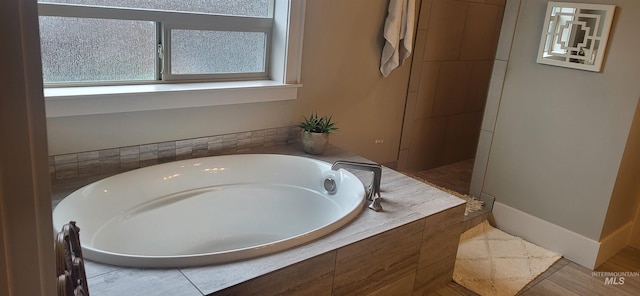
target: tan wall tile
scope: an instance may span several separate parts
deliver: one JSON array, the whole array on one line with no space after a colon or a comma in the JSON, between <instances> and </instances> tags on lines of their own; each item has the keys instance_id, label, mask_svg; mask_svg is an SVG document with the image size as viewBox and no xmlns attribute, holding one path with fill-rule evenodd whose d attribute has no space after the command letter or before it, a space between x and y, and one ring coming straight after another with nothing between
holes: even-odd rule
<instances>
[{"instance_id":1,"label":"tan wall tile","mask_svg":"<svg viewBox=\"0 0 640 296\"><path fill-rule=\"evenodd\" d=\"M409 92L407 96L407 100L405 104L405 118L403 121L403 125L401 138L400 149L409 149L411 144L412 129L415 118L415 112L417 101L417 96L418 96L417 92Z\"/></svg>"},{"instance_id":2,"label":"tan wall tile","mask_svg":"<svg viewBox=\"0 0 640 296\"><path fill-rule=\"evenodd\" d=\"M371 293L365 296L377 296L400 295L411 295L413 291L414 284L416 273L411 273L403 278L379 289Z\"/></svg>"},{"instance_id":3,"label":"tan wall tile","mask_svg":"<svg viewBox=\"0 0 640 296\"><path fill-rule=\"evenodd\" d=\"M91 152L86 152L78 153L78 162L84 161L97 160L99 159L99 151L89 151Z\"/></svg>"},{"instance_id":4,"label":"tan wall tile","mask_svg":"<svg viewBox=\"0 0 640 296\"><path fill-rule=\"evenodd\" d=\"M54 156L54 163L57 165L70 163L74 163L78 161L78 154L72 153L74 154L70 154Z\"/></svg>"},{"instance_id":5,"label":"tan wall tile","mask_svg":"<svg viewBox=\"0 0 640 296\"><path fill-rule=\"evenodd\" d=\"M299 141L299 131L298 127L289 127L275 128L239 133L179 140L125 147L53 156L49 156L50 178L55 179L70 179L78 177L85 177L108 173L118 173L137 168L179 160L218 155L249 152L253 149L282 145Z\"/></svg>"},{"instance_id":6,"label":"tan wall tile","mask_svg":"<svg viewBox=\"0 0 640 296\"><path fill-rule=\"evenodd\" d=\"M109 149L99 150L99 158L101 159L108 158L116 156L119 156L120 152L120 150L119 148L115 148L113 149Z\"/></svg>"},{"instance_id":7,"label":"tan wall tile","mask_svg":"<svg viewBox=\"0 0 640 296\"><path fill-rule=\"evenodd\" d=\"M430 13L427 40L425 48L424 61L445 60L454 60L458 58L462 36L464 30L465 20L467 13L468 3L454 0L433 0Z\"/></svg>"},{"instance_id":8,"label":"tan wall tile","mask_svg":"<svg viewBox=\"0 0 640 296\"><path fill-rule=\"evenodd\" d=\"M411 74L410 74L408 91L411 92L417 91L421 80L421 72L423 60L424 52L427 36L427 30L418 30L415 34L415 41L412 60Z\"/></svg>"},{"instance_id":9,"label":"tan wall tile","mask_svg":"<svg viewBox=\"0 0 640 296\"><path fill-rule=\"evenodd\" d=\"M429 25L429 21L432 8L433 0L424 0L421 2L420 13L418 20L418 29L421 30L427 30Z\"/></svg>"},{"instance_id":10,"label":"tan wall tile","mask_svg":"<svg viewBox=\"0 0 640 296\"><path fill-rule=\"evenodd\" d=\"M428 217L426 218L421 250L419 265L418 269L424 268L452 255L456 255L461 233L464 227L463 218L464 220L465 204L459 206Z\"/></svg>"},{"instance_id":11,"label":"tan wall tile","mask_svg":"<svg viewBox=\"0 0 640 296\"><path fill-rule=\"evenodd\" d=\"M414 112L414 119L423 119L433 117L434 106L437 92L438 82L440 77L441 62L423 62L421 67L420 84L418 90L418 94L416 106L416 110Z\"/></svg>"},{"instance_id":12,"label":"tan wall tile","mask_svg":"<svg viewBox=\"0 0 640 296\"><path fill-rule=\"evenodd\" d=\"M452 62L443 62L439 73L433 115L438 116L464 113L469 91L469 85L473 68L473 62L467 61L456 61Z\"/></svg>"},{"instance_id":13,"label":"tan wall tile","mask_svg":"<svg viewBox=\"0 0 640 296\"><path fill-rule=\"evenodd\" d=\"M489 60L485 61L477 61L473 63L471 78L469 84L468 96L464 112L483 112L487 98L488 90L491 78L493 66L493 61Z\"/></svg>"},{"instance_id":14,"label":"tan wall tile","mask_svg":"<svg viewBox=\"0 0 640 296\"><path fill-rule=\"evenodd\" d=\"M334 282L333 295L366 295L405 277L410 274L415 273L419 256L421 238L424 225L424 219L419 220L384 233L364 240L342 248L338 249L337 254Z\"/></svg>"},{"instance_id":15,"label":"tan wall tile","mask_svg":"<svg viewBox=\"0 0 640 296\"><path fill-rule=\"evenodd\" d=\"M506 0L466 0L464 1L479 3L491 4L496 5L500 5L504 6L506 2Z\"/></svg>"},{"instance_id":16,"label":"tan wall tile","mask_svg":"<svg viewBox=\"0 0 640 296\"><path fill-rule=\"evenodd\" d=\"M327 295L331 295L333 272L335 265L336 251L332 251L268 274L215 293L213 295L219 296L224 295L244 295L248 296L257 295Z\"/></svg>"},{"instance_id":17,"label":"tan wall tile","mask_svg":"<svg viewBox=\"0 0 640 296\"><path fill-rule=\"evenodd\" d=\"M442 157L443 162L446 164L462 160L473 158L475 154L480 132L480 127L482 119L482 112L476 112L474 113L467 113L449 116L447 118L447 126Z\"/></svg>"},{"instance_id":18,"label":"tan wall tile","mask_svg":"<svg viewBox=\"0 0 640 296\"><path fill-rule=\"evenodd\" d=\"M460 59L465 60L494 60L501 25L504 6L474 3L470 3L468 9L465 27L460 48Z\"/></svg>"},{"instance_id":19,"label":"tan wall tile","mask_svg":"<svg viewBox=\"0 0 640 296\"><path fill-rule=\"evenodd\" d=\"M450 282L452 279L453 271L455 263L455 255L452 255L423 268L417 270L413 296L429 295L429 292L440 286Z\"/></svg>"},{"instance_id":20,"label":"tan wall tile","mask_svg":"<svg viewBox=\"0 0 640 296\"><path fill-rule=\"evenodd\" d=\"M425 168L440 166L446 134L446 126L447 122L445 117L436 117L434 118L415 120L412 133L412 143L409 152L408 159L409 157L408 170L421 170Z\"/></svg>"}]
</instances>

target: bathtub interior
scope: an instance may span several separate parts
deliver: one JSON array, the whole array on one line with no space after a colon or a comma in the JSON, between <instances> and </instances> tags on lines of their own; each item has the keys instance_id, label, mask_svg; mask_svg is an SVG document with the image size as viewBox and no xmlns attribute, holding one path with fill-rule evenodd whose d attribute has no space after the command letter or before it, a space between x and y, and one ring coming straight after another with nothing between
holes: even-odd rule
<instances>
[{"instance_id":1,"label":"bathtub interior","mask_svg":"<svg viewBox=\"0 0 640 296\"><path fill-rule=\"evenodd\" d=\"M227 254L226 258L210 259L211 263L241 259L244 255L235 253L244 251L251 256L287 248L322 236L344 225L361 211L364 200L364 187L358 178L345 170L332 171L329 163L302 157L279 155L233 155L178 161L135 170L110 177L81 188L60 202L54 211L54 227L59 228L70 220L76 221L81 228L81 238L86 258L107 263L114 263L102 257L115 255L127 258L175 258ZM336 180L338 191L334 194L327 193L322 184L327 176Z\"/></svg>"}]
</instances>

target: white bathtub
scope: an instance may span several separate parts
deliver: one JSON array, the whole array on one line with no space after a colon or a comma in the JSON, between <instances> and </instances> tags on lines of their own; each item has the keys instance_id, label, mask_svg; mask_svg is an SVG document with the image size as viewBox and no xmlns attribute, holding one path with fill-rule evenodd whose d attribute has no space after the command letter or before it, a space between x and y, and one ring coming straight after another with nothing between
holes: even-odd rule
<instances>
[{"instance_id":1,"label":"white bathtub","mask_svg":"<svg viewBox=\"0 0 640 296\"><path fill-rule=\"evenodd\" d=\"M337 229L358 215L363 206L365 191L359 179L346 170L332 171L329 163L302 157L266 154L262 155L236 155L191 159L142 168L110 177L88 185L72 193L58 204L53 213L53 223L58 232L65 223L74 220L81 229L80 234L84 257L91 260L114 265L141 267L171 267L213 264L248 258L280 251L316 239ZM329 177L336 181L338 191L330 195L324 188L324 180Z\"/></svg>"}]
</instances>

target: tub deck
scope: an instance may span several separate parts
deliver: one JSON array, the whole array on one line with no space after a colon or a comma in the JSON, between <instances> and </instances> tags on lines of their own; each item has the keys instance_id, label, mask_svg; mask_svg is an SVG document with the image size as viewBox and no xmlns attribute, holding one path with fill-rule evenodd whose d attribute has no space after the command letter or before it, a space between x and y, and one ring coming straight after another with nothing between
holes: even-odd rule
<instances>
[{"instance_id":1,"label":"tub deck","mask_svg":"<svg viewBox=\"0 0 640 296\"><path fill-rule=\"evenodd\" d=\"M350 223L337 231L304 245L277 253L247 260L217 265L184 268L156 269L144 269L113 266L86 261L86 270L91 295L205 295L250 294L263 295L280 293L321 295L368 294L376 291L421 294L450 280L462 226L464 207L463 200L384 166L381 186L384 212L376 212L366 209ZM305 155L296 144L262 149L250 153L272 153L307 156L332 163L337 160L370 161L361 157L332 146L321 156ZM54 203L76 189L96 180L91 178L82 180L64 181L53 181L53 195ZM366 184L370 184L371 174L367 172L351 171Z\"/></svg>"}]
</instances>

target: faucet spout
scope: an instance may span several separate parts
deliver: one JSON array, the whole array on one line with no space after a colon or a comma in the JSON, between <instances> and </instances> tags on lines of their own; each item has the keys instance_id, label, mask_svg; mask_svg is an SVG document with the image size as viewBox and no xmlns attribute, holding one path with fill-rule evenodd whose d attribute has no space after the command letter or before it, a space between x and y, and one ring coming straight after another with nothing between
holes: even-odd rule
<instances>
[{"instance_id":1,"label":"faucet spout","mask_svg":"<svg viewBox=\"0 0 640 296\"><path fill-rule=\"evenodd\" d=\"M341 168L348 169L353 169L358 170L369 171L373 173L373 177L372 182L367 189L367 193L366 196L367 200L372 201L368 207L376 211L381 211L382 209L380 202L382 199L380 195L380 187L382 171L382 167L380 164L370 163L356 162L350 161L338 160L333 163L331 169L336 171Z\"/></svg>"}]
</instances>

